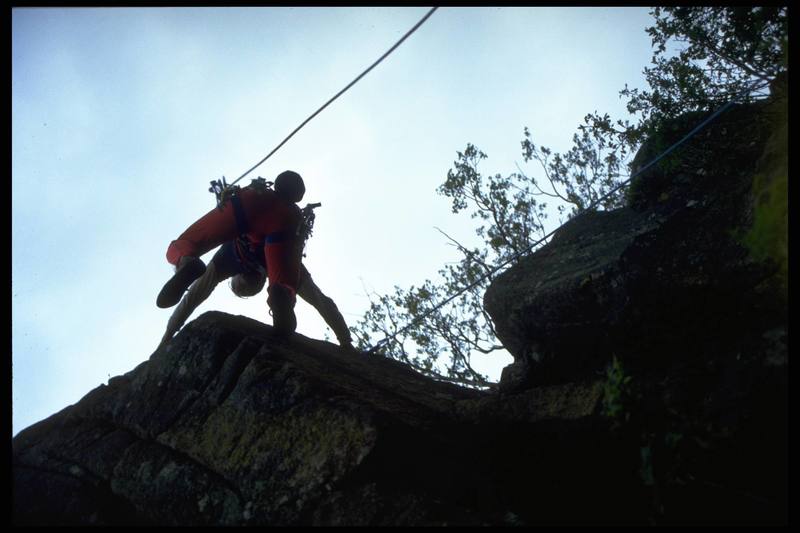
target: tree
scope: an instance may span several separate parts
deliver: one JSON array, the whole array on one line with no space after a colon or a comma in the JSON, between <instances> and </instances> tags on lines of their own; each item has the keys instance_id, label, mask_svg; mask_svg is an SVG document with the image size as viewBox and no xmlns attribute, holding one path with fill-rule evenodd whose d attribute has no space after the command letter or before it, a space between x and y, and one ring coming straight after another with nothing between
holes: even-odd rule
<instances>
[{"instance_id":1,"label":"tree","mask_svg":"<svg viewBox=\"0 0 800 533\"><path fill-rule=\"evenodd\" d=\"M751 6L747 7L673 7L652 9L655 25L644 30L651 36L654 51L650 66L643 70L649 90L630 89L627 85L619 94L627 99L627 110L638 122L617 121L617 130L612 127L607 115L588 114L584 126L614 137L630 146L634 146L664 121L691 111L709 111L738 96L760 81L765 85L787 71L788 17L786 6ZM744 101L763 96L764 92L762 87L743 96Z\"/></svg>"},{"instance_id":2,"label":"tree","mask_svg":"<svg viewBox=\"0 0 800 533\"><path fill-rule=\"evenodd\" d=\"M613 121L608 114L589 113L574 135L572 149L562 154L534 144L529 130L525 127L521 144L523 161L538 163L542 178L520 171L509 176L483 176L477 168L486 155L470 143L459 156L437 192L451 199L453 214L469 209L471 218L480 221L475 231L485 247L470 249L444 235L462 253L462 260L439 271L440 281L426 280L422 287L396 288L394 294L376 295L364 317L353 330L363 349L380 340L383 354L405 362L431 376L473 386L485 386L489 382L469 365L472 352L490 353L501 348L481 300L486 288L502 267L545 244L549 234L548 207L552 203L558 213L572 217L588 209L613 209L624 204L624 178L620 173L643 140L664 121L690 111L710 111L737 95L746 100L763 96L765 84L785 73L788 22L786 6L754 7L677 7L653 9L654 25L644 30L651 36L654 53L650 66L643 70L649 90L624 88L619 94L627 99L628 118Z\"/></svg>"}]
</instances>

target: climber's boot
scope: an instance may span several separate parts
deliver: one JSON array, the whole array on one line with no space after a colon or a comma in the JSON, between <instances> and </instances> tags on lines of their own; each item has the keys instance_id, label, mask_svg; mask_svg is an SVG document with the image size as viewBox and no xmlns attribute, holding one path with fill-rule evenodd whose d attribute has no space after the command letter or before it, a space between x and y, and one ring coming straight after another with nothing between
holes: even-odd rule
<instances>
[{"instance_id":1,"label":"climber's boot","mask_svg":"<svg viewBox=\"0 0 800 533\"><path fill-rule=\"evenodd\" d=\"M157 306L160 308L168 308L173 306L179 302L183 294L193 282L205 272L206 266L201 259L196 257L184 256L179 261L177 267L176 272L168 282L164 285L157 298Z\"/></svg>"},{"instance_id":2,"label":"climber's boot","mask_svg":"<svg viewBox=\"0 0 800 533\"><path fill-rule=\"evenodd\" d=\"M295 331L297 324L295 313L294 314L295 297L290 288L280 284L275 284L268 288L268 298L267 302L273 319L273 326L277 335L284 337L288 337Z\"/></svg>"}]
</instances>

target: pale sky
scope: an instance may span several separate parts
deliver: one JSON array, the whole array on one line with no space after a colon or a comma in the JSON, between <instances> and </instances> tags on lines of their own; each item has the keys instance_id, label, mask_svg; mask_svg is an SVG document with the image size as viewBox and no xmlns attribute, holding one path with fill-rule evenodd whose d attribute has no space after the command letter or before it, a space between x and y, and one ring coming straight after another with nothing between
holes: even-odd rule
<instances>
[{"instance_id":1,"label":"pale sky","mask_svg":"<svg viewBox=\"0 0 800 533\"><path fill-rule=\"evenodd\" d=\"M379 57L428 11L428 7L301 8L16 8L12 10L12 381L13 434L69 406L110 378L127 372L152 356L172 312L155 307L156 295L173 271L164 256L169 242L214 205L208 181L226 176L230 182L259 161L308 116ZM460 151L472 142L488 156L479 169L485 174L540 173L534 164L523 164L520 145L526 125L535 143L565 151L584 115L595 110L626 118L620 88L643 86L642 70L653 55L645 28L652 23L647 8L443 8L373 71L319 115L241 183L260 175L270 180L287 168L302 174L308 191L302 203L322 202L305 262L319 287L335 300L349 324L354 325L370 305L365 291L383 293L435 279L440 268L460 257L435 227L468 244L474 243L474 221L465 213L452 215L448 199L435 194ZM265 293L245 300L234 297L225 283L189 319L216 309L270 323ZM298 332L313 338L335 338L314 309L298 301ZM512 359L506 352L473 359L473 366L495 382Z\"/></svg>"}]
</instances>

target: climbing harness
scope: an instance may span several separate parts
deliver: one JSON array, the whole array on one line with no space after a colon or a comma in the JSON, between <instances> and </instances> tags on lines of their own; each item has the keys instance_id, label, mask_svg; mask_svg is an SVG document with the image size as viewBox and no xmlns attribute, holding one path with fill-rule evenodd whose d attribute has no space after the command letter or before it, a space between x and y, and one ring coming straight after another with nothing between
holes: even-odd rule
<instances>
[{"instance_id":1,"label":"climbing harness","mask_svg":"<svg viewBox=\"0 0 800 533\"><path fill-rule=\"evenodd\" d=\"M366 355L374 355L379 349L393 340L413 326L460 295L478 285L491 276L514 261L516 261L525 254L529 253L539 245L548 239L564 225L562 224L528 247L495 267L474 282L457 291L443 301L431 307L428 311L417 317L402 328L378 341L375 345L365 351ZM625 180L598 199L585 210L592 211L606 199L628 184L634 178L652 166L681 145L729 108L740 98L745 95L764 88L769 84L759 82L747 87L718 109L704 120L688 133L647 164L637 170Z\"/></svg>"},{"instance_id":2,"label":"climbing harness","mask_svg":"<svg viewBox=\"0 0 800 533\"><path fill-rule=\"evenodd\" d=\"M224 176L219 180L211 181L210 192L214 193L217 199L217 206L221 211L229 200L232 204L238 232L237 242L240 251L246 250L252 252L252 243L243 236L250 230L241 202L239 194L242 187L226 183ZM312 236L316 216L314 209L320 207L322 203L310 203L300 210L301 215L294 239L298 246L299 252L305 257L304 249L307 241ZM266 191L273 191L274 183L259 176L251 181L247 187L261 192ZM287 235L282 232L277 232L266 235L263 240L262 245L286 241Z\"/></svg>"},{"instance_id":3,"label":"climbing harness","mask_svg":"<svg viewBox=\"0 0 800 533\"><path fill-rule=\"evenodd\" d=\"M218 207L221 201L225 201L226 189L233 186L268 159L304 126L320 113L329 105L343 94L380 63L387 57L425 22L439 7L433 7L405 34L388 50L384 54L352 81L307 118L266 156L229 185L225 182L225 178L211 182L212 187L208 190L216 195Z\"/></svg>"},{"instance_id":4,"label":"climbing harness","mask_svg":"<svg viewBox=\"0 0 800 533\"><path fill-rule=\"evenodd\" d=\"M265 273L264 269L253 256L258 253L253 247L259 243L254 243L245 236L249 230L249 225L240 200L239 194L241 190L240 186L227 184L224 176L218 180L211 181L209 191L216 195L218 209L222 210L229 200L232 204L238 235L235 249L239 261L249 269ZM320 207L322 203L310 203L300 210L300 220L294 236L298 256L306 257L304 250L307 242L312 235L316 216L314 209ZM266 191L273 191L274 183L259 176L251 181L247 187L261 192ZM288 236L285 232L275 232L264 236L260 246L282 242L286 241Z\"/></svg>"}]
</instances>

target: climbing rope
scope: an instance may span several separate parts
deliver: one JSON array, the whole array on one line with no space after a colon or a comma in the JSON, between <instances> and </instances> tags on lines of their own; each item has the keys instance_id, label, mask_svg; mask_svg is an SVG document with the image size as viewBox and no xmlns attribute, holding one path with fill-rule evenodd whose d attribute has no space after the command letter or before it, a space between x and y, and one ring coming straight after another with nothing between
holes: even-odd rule
<instances>
[{"instance_id":1,"label":"climbing rope","mask_svg":"<svg viewBox=\"0 0 800 533\"><path fill-rule=\"evenodd\" d=\"M503 268L531 251L549 238L565 224L562 224L528 247L495 267L474 282L464 287L410 322L404 327L392 334L386 336L365 352L370 355L374 354L384 345L395 339L410 328L462 294L476 286ZM598 199L585 210L588 211L594 210L602 202L627 184L637 176L655 164L688 140L712 121L728 109L741 97L766 87L770 82L764 83L759 82L748 87L714 112L683 137L668 148L658 156L632 174L625 180Z\"/></svg>"},{"instance_id":2,"label":"climbing rope","mask_svg":"<svg viewBox=\"0 0 800 533\"><path fill-rule=\"evenodd\" d=\"M230 184L224 184L225 188L234 186L239 181L267 160L304 126L320 113L329 105L343 94L386 58L397 48L427 20L439 7L434 7L421 19L386 52L377 60L352 81L306 119L265 157L244 173Z\"/></svg>"}]
</instances>

